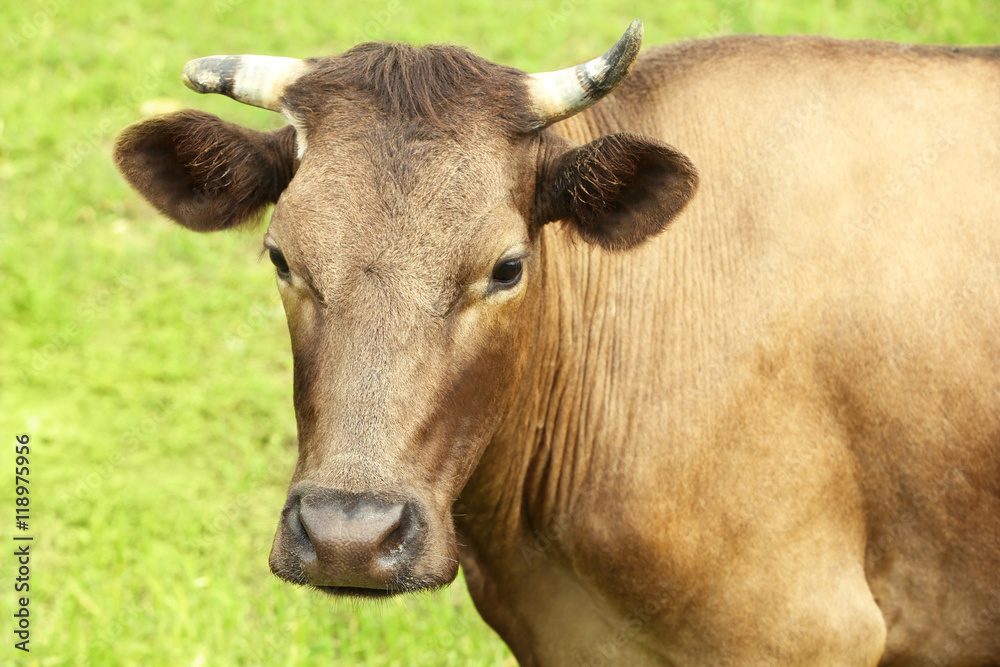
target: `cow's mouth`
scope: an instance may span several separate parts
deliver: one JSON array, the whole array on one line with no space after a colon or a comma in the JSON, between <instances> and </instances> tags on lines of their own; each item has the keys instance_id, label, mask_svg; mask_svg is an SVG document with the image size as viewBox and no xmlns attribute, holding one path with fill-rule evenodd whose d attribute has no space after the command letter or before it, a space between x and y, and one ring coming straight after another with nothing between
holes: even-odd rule
<instances>
[{"instance_id":1,"label":"cow's mouth","mask_svg":"<svg viewBox=\"0 0 1000 667\"><path fill-rule=\"evenodd\" d=\"M436 590L445 587L453 581L457 572L447 576L430 580L410 581L379 587L341 586L333 585L309 584L314 588L327 594L338 597L349 597L369 599L384 599L403 594L418 592L426 592Z\"/></svg>"},{"instance_id":2,"label":"cow's mouth","mask_svg":"<svg viewBox=\"0 0 1000 667\"><path fill-rule=\"evenodd\" d=\"M392 589L370 588L339 586L313 586L318 590L330 595L338 597L350 597L368 599L384 599L407 592L406 590L400 589Z\"/></svg>"}]
</instances>

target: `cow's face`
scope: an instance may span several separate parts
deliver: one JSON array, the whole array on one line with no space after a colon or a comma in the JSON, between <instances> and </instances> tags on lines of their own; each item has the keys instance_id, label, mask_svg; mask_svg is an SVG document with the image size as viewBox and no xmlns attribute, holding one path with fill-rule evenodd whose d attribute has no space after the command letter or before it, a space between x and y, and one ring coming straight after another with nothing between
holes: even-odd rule
<instances>
[{"instance_id":1,"label":"cow's face","mask_svg":"<svg viewBox=\"0 0 1000 667\"><path fill-rule=\"evenodd\" d=\"M529 293L537 283L537 235L529 218L533 197L531 157L538 139L475 132L486 123L469 124L470 133L439 133L425 123L386 119L346 104L344 109L330 109L307 132L307 148L297 173L278 202L263 242L276 266L277 281L288 318L295 362L295 403L299 429L299 460L271 556L272 569L280 576L352 593L373 595L443 584L453 580L459 563L450 509L518 388L527 350Z\"/></svg>"},{"instance_id":2,"label":"cow's face","mask_svg":"<svg viewBox=\"0 0 1000 667\"><path fill-rule=\"evenodd\" d=\"M118 141L115 159L130 182L165 213L186 226L202 231L239 225L270 202L277 202L263 245L275 266L293 345L299 458L271 554L271 569L281 577L336 593L379 596L446 584L455 577L459 560L450 509L520 391L541 306L540 228L549 221L563 220L586 240L613 250L631 247L663 228L693 194L697 177L687 159L661 143L632 135L611 135L584 146L573 145L543 126L569 112L559 108L540 119L539 109L553 104L533 94L529 75L491 64L456 49L424 49L382 45L358 48L340 57L289 65L295 74L266 77L263 86L281 89L248 100L284 112L294 126L268 134L252 132L199 112L183 112L133 126ZM247 85L197 71L188 78L211 81L229 93Z\"/></svg>"}]
</instances>

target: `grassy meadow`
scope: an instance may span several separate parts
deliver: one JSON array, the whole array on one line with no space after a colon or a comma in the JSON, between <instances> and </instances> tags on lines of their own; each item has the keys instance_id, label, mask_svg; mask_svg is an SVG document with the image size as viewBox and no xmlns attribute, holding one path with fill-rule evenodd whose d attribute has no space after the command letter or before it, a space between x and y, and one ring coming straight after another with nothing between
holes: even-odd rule
<instances>
[{"instance_id":1,"label":"grassy meadow","mask_svg":"<svg viewBox=\"0 0 1000 667\"><path fill-rule=\"evenodd\" d=\"M267 554L296 456L290 355L284 319L269 262L258 260L262 230L198 236L166 221L128 189L109 161L117 131L149 114L181 107L197 107L260 130L284 124L275 114L188 91L178 79L188 59L219 53L258 53L301 57L334 54L367 39L462 43L485 57L532 71L561 68L600 54L636 16L645 20L646 44L738 32L798 33L964 44L1000 43L1000 6L993 0L683 0L625 3L572 1L491 3L478 0L293 1L286 6L255 0L106 1L32 0L0 4L0 360L0 505L0 665L82 665L513 665L513 659L499 638L479 619L461 582L443 591L375 604L338 601L281 583L268 573ZM31 534L30 654L13 648L16 567L11 537ZM21 534L14 527L14 436L30 434L30 530Z\"/></svg>"}]
</instances>

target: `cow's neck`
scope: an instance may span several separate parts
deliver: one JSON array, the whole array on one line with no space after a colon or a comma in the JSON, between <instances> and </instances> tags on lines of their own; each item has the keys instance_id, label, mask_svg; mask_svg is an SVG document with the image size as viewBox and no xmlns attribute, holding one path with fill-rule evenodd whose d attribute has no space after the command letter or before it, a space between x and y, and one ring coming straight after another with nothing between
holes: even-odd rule
<instances>
[{"instance_id":1,"label":"cow's neck","mask_svg":"<svg viewBox=\"0 0 1000 667\"><path fill-rule=\"evenodd\" d=\"M530 346L531 359L521 394L486 451L456 509L456 524L474 553L480 544L494 558L506 556L507 562L495 564L509 572L529 564L537 546L548 560L571 560L572 538L550 539L587 513L585 508L611 501L601 496L625 488L637 469L643 469L655 434L657 459L682 461L703 416L697 412L724 381L704 369L726 367L705 362L723 349L737 349L740 344L729 332L719 330L711 313L733 306L720 291L738 253L723 247L721 221L697 210L652 242L624 256L592 248L555 224L544 228L541 242L542 288L531 324L537 336ZM594 112L596 108L563 124L565 134L580 144L619 129ZM677 295L654 308L636 301L655 293ZM670 359L651 365L667 349ZM655 409L656 417L641 413Z\"/></svg>"}]
</instances>

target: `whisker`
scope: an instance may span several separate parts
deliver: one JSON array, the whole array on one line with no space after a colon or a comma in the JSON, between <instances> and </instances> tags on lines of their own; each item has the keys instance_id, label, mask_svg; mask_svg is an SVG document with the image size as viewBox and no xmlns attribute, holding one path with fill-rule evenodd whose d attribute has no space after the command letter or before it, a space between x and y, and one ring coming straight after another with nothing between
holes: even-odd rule
<instances>
[{"instance_id":1,"label":"whisker","mask_svg":"<svg viewBox=\"0 0 1000 667\"><path fill-rule=\"evenodd\" d=\"M458 563L459 562L458 560L443 556L438 555L430 554L432 557L436 557Z\"/></svg>"}]
</instances>

